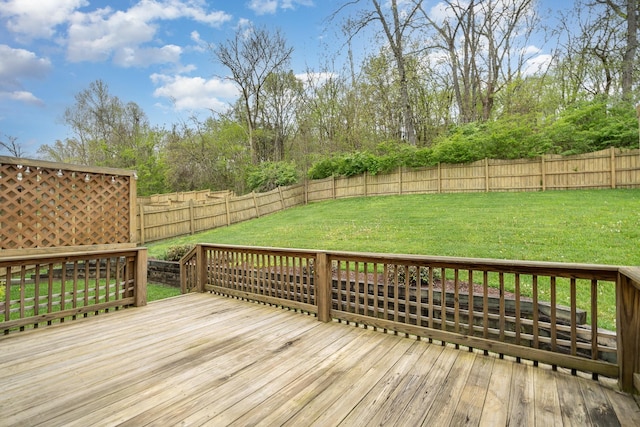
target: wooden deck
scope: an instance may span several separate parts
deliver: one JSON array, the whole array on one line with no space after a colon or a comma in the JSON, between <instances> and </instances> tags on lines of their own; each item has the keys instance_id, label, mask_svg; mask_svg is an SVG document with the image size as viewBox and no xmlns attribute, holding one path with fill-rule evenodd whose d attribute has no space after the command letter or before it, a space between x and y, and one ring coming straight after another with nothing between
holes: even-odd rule
<instances>
[{"instance_id":1,"label":"wooden deck","mask_svg":"<svg viewBox=\"0 0 640 427\"><path fill-rule=\"evenodd\" d=\"M172 425L289 425L293 426L450 425L599 425L640 425L640 409L632 396L615 391L615 382L587 378L498 357L376 331L337 323L321 323L314 317L269 306L206 294L189 294L133 308L20 333L0 337L0 425L88 426L93 425L167 426Z\"/></svg>"}]
</instances>

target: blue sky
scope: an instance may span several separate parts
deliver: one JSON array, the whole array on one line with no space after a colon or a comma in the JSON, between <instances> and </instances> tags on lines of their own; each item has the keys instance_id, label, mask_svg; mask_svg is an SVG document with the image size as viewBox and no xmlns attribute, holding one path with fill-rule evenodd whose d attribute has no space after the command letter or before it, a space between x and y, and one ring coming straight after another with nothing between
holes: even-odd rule
<instances>
[{"instance_id":1,"label":"blue sky","mask_svg":"<svg viewBox=\"0 0 640 427\"><path fill-rule=\"evenodd\" d=\"M204 115L209 109L222 110L235 99L236 92L232 84L222 78L227 71L214 62L207 46L230 39L238 27L249 23L280 28L289 44L294 47L292 66L294 73L301 74L308 70L320 71L328 58L327 53L335 53L343 41L339 27L341 20L329 22L325 19L342 4L345 0L251 0L215 1L193 0L0 0L0 136L15 136L28 157L35 157L38 146L73 136L61 120L64 110L74 104L74 95L87 88L91 82L101 79L107 83L110 93L125 102L134 101L145 111L152 125L166 126L186 120L193 114ZM364 37L355 46L359 51L372 44ZM543 4L558 4L556 0L543 0ZM568 7L572 1L559 1Z\"/></svg>"}]
</instances>

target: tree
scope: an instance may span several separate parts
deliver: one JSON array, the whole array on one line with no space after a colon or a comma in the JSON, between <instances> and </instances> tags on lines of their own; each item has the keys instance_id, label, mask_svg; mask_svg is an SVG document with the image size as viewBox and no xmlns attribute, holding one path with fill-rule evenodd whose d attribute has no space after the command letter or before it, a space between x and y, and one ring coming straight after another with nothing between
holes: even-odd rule
<instances>
[{"instance_id":1,"label":"tree","mask_svg":"<svg viewBox=\"0 0 640 427\"><path fill-rule=\"evenodd\" d=\"M260 120L262 127L272 132L272 141L269 148L262 150L261 157L278 162L285 159L285 141L294 133L296 126L296 112L301 104L303 91L303 84L291 71L270 74L265 81L264 88L264 100L260 116Z\"/></svg>"},{"instance_id":2,"label":"tree","mask_svg":"<svg viewBox=\"0 0 640 427\"><path fill-rule=\"evenodd\" d=\"M184 122L178 125L174 125L172 130L167 136L166 157L171 160L167 165L167 175L168 187L173 191L187 191L207 189L217 190L230 189L242 194L244 190L244 175L250 161L250 157L246 144L245 131L241 125L225 118L217 119L209 118L203 122L192 116L189 123Z\"/></svg>"},{"instance_id":3,"label":"tree","mask_svg":"<svg viewBox=\"0 0 640 427\"><path fill-rule=\"evenodd\" d=\"M0 140L0 147L8 152L11 156L19 158L24 156L24 151L20 143L17 142L18 138L14 136L5 136L5 140Z\"/></svg>"},{"instance_id":4,"label":"tree","mask_svg":"<svg viewBox=\"0 0 640 427\"><path fill-rule=\"evenodd\" d=\"M380 0L371 0L372 9L362 9L357 19L347 21L345 28L351 38L367 27L373 22L378 22L382 27L386 40L394 58L398 76L403 122L402 135L412 145L416 145L416 134L412 107L410 101L406 67L407 55L405 51L409 32L413 29L415 17L422 4L422 0L414 1L407 10L399 9L397 0L391 0L388 10L384 8ZM350 4L360 3L356 0L343 5L341 9ZM339 9L334 15L338 13Z\"/></svg>"},{"instance_id":5,"label":"tree","mask_svg":"<svg viewBox=\"0 0 640 427\"><path fill-rule=\"evenodd\" d=\"M630 100L633 88L634 76L634 70L636 62L636 56L638 49L638 23L640 11L640 0L596 0L596 3L603 4L609 7L618 16L624 20L626 25L626 42L623 55L621 71L622 77L621 81L622 95L624 99Z\"/></svg>"},{"instance_id":6,"label":"tree","mask_svg":"<svg viewBox=\"0 0 640 427\"><path fill-rule=\"evenodd\" d=\"M427 46L446 55L448 59L448 68L446 72L450 74L458 110L458 123L465 123L489 119L493 110L496 95L515 78L522 75L527 53L525 48L538 19L533 7L533 0L472 0L465 2L458 0L444 0L438 5L440 9L439 18L433 18L433 13L424 9L421 1L414 0L427 24L435 30L435 34L426 41Z\"/></svg>"},{"instance_id":7,"label":"tree","mask_svg":"<svg viewBox=\"0 0 640 427\"><path fill-rule=\"evenodd\" d=\"M232 75L227 77L236 84L241 93L242 110L248 130L248 135L252 161L255 164L259 163L259 154L256 146L255 133L258 125L259 115L262 109L265 85L271 75L280 73L286 70L294 48L288 46L279 29L271 32L264 27L257 28L251 27L247 28L238 28L233 39L228 39L225 43L212 48L213 54L218 61L228 68Z\"/></svg>"}]
</instances>

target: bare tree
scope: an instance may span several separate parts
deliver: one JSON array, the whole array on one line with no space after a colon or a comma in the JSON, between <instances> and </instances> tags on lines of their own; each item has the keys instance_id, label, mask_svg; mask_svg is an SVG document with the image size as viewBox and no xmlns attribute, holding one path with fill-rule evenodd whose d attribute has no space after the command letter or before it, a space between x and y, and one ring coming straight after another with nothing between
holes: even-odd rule
<instances>
[{"instance_id":1,"label":"bare tree","mask_svg":"<svg viewBox=\"0 0 640 427\"><path fill-rule=\"evenodd\" d=\"M615 13L625 21L626 25L626 45L624 51L622 62L621 81L622 95L624 99L630 99L633 87L634 77L634 70L638 48L638 23L640 11L640 0L596 0L596 3L603 4L612 9Z\"/></svg>"},{"instance_id":2,"label":"bare tree","mask_svg":"<svg viewBox=\"0 0 640 427\"><path fill-rule=\"evenodd\" d=\"M286 71L294 48L288 46L279 29L271 32L264 27L252 28L238 28L233 39L228 39L225 43L211 48L213 54L216 60L228 68L231 74L228 78L236 84L240 91L244 114L248 129L249 144L253 163L257 165L259 161L255 138L255 132L263 103L264 87L270 75Z\"/></svg>"},{"instance_id":3,"label":"bare tree","mask_svg":"<svg viewBox=\"0 0 640 427\"><path fill-rule=\"evenodd\" d=\"M496 94L516 77L521 76L526 57L526 43L531 33L536 27L537 16L533 7L533 0L472 0L464 2L459 0L443 0L439 5L444 16L432 17L431 11L425 10L420 1L414 0L419 6L422 16L431 27L436 30L436 35L431 42L434 48L445 52L449 60L449 70L458 107L459 121L463 123L488 119L493 109Z\"/></svg>"},{"instance_id":4,"label":"bare tree","mask_svg":"<svg viewBox=\"0 0 640 427\"><path fill-rule=\"evenodd\" d=\"M365 9L360 11L360 15L355 20L348 20L345 29L351 38L375 21L381 25L387 42L395 60L398 75L403 117L405 140L415 146L417 141L412 107L410 101L406 66L407 56L406 49L408 34L413 28L416 15L422 4L422 0L415 0L408 9L404 10L399 9L398 0L390 0L388 8L384 7L383 2L376 0L370 0L372 9ZM334 16L346 6L360 3L360 0L354 0L346 3L332 15Z\"/></svg>"},{"instance_id":5,"label":"bare tree","mask_svg":"<svg viewBox=\"0 0 640 427\"><path fill-rule=\"evenodd\" d=\"M14 136L10 136L6 135L4 140L0 140L0 147L10 153L11 156L19 158L25 155L24 151L21 145L17 142L18 138Z\"/></svg>"}]
</instances>

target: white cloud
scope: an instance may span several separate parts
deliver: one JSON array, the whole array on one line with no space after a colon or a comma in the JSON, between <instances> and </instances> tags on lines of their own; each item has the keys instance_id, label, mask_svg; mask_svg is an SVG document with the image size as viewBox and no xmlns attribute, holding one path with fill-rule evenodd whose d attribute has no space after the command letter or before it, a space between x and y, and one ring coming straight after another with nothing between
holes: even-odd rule
<instances>
[{"instance_id":1,"label":"white cloud","mask_svg":"<svg viewBox=\"0 0 640 427\"><path fill-rule=\"evenodd\" d=\"M0 87L8 85L17 86L20 79L44 78L49 72L51 68L51 62L46 58L40 58L33 52L23 49L16 49L4 44L0 44L0 58L3 58L0 62Z\"/></svg>"},{"instance_id":2,"label":"white cloud","mask_svg":"<svg viewBox=\"0 0 640 427\"><path fill-rule=\"evenodd\" d=\"M78 8L89 5L89 1L85 0L5 0L0 2L0 16L7 19L7 27L10 31L20 34L29 38L49 38L56 34L56 27L67 22L72 13Z\"/></svg>"},{"instance_id":3,"label":"white cloud","mask_svg":"<svg viewBox=\"0 0 640 427\"><path fill-rule=\"evenodd\" d=\"M18 90L19 91L8 92L4 92L0 91L0 99L6 98L15 101L22 102L28 104L39 106L43 106L44 102L38 98L31 92Z\"/></svg>"},{"instance_id":4,"label":"white cloud","mask_svg":"<svg viewBox=\"0 0 640 427\"><path fill-rule=\"evenodd\" d=\"M527 60L525 63L523 73L524 76L528 76L533 75L546 71L551 64L553 60L553 56L549 54L541 54Z\"/></svg>"},{"instance_id":5,"label":"white cloud","mask_svg":"<svg viewBox=\"0 0 640 427\"><path fill-rule=\"evenodd\" d=\"M144 67L152 64L175 63L179 62L182 50L179 46L173 45L167 45L160 48L135 48L125 47L116 51L113 60L115 64L124 67Z\"/></svg>"},{"instance_id":6,"label":"white cloud","mask_svg":"<svg viewBox=\"0 0 640 427\"><path fill-rule=\"evenodd\" d=\"M190 77L179 75L156 74L151 75L152 82L158 87L154 92L154 97L171 100L176 110L185 110L189 111L206 109L221 112L228 109L228 102L234 99L238 96L238 92L235 86L232 82L216 78L207 80L201 77Z\"/></svg>"},{"instance_id":7,"label":"white cloud","mask_svg":"<svg viewBox=\"0 0 640 427\"><path fill-rule=\"evenodd\" d=\"M22 49L16 49L2 43L0 46L0 75L0 98L16 101L39 106L45 103L30 92L23 90L22 81L26 79L44 79L51 70L51 62L45 58L40 58L34 53L30 51Z\"/></svg>"},{"instance_id":8,"label":"white cloud","mask_svg":"<svg viewBox=\"0 0 640 427\"><path fill-rule=\"evenodd\" d=\"M307 72L303 73L295 74L295 77L306 85L321 85L333 78L337 77L336 73L328 72Z\"/></svg>"},{"instance_id":9,"label":"white cloud","mask_svg":"<svg viewBox=\"0 0 640 427\"><path fill-rule=\"evenodd\" d=\"M251 0L248 5L248 8L258 15L275 14L279 8L286 10L292 10L299 6L313 6L314 4L313 0L282 0L281 2L278 0Z\"/></svg>"},{"instance_id":10,"label":"white cloud","mask_svg":"<svg viewBox=\"0 0 640 427\"><path fill-rule=\"evenodd\" d=\"M305 6L313 6L314 4L312 0L283 0L282 3L281 8L284 9L295 9L296 5Z\"/></svg>"},{"instance_id":11,"label":"white cloud","mask_svg":"<svg viewBox=\"0 0 640 427\"><path fill-rule=\"evenodd\" d=\"M275 14L277 10L278 6L278 0L251 0L248 7L258 15L271 14Z\"/></svg>"},{"instance_id":12,"label":"white cloud","mask_svg":"<svg viewBox=\"0 0 640 427\"><path fill-rule=\"evenodd\" d=\"M87 12L82 11L81 7L90 5L88 0L0 0L0 17L6 20L8 29L13 32L31 38L40 38L54 40L67 47L67 59L72 62L90 61L95 62L108 60L112 58L117 65L127 66L141 66L157 63L177 63L181 54L174 45L158 46L157 35L161 27L161 22L186 19L214 27L218 27L232 18L230 14L220 11L209 11L206 2L199 0L140 0L125 10L115 10L110 7L100 8Z\"/></svg>"}]
</instances>

